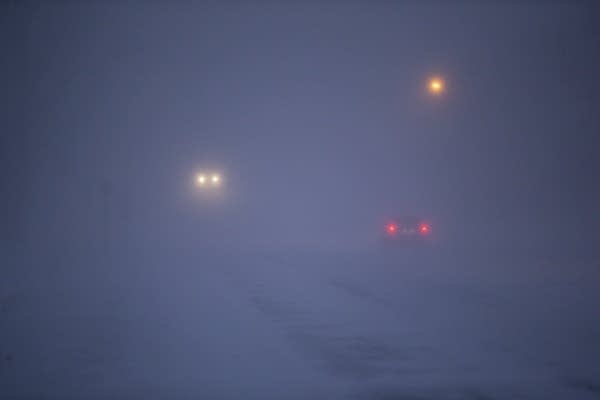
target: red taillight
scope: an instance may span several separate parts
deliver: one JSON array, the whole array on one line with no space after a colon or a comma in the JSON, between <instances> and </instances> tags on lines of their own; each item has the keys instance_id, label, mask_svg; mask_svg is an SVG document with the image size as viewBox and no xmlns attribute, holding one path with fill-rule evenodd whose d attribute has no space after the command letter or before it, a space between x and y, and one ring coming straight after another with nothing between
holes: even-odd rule
<instances>
[{"instance_id":1,"label":"red taillight","mask_svg":"<svg viewBox=\"0 0 600 400\"><path fill-rule=\"evenodd\" d=\"M420 233L425 235L430 233L431 227L427 224L424 223L419 226L419 231Z\"/></svg>"},{"instance_id":2,"label":"red taillight","mask_svg":"<svg viewBox=\"0 0 600 400\"><path fill-rule=\"evenodd\" d=\"M386 231L391 235L395 234L398 230L398 225L394 223L391 223L386 226Z\"/></svg>"}]
</instances>

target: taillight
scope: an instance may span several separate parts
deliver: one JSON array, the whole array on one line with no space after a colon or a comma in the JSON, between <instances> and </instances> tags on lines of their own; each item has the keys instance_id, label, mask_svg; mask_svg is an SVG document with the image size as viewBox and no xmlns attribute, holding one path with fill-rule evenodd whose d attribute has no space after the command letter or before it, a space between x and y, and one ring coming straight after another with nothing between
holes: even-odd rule
<instances>
[{"instance_id":1,"label":"taillight","mask_svg":"<svg viewBox=\"0 0 600 400\"><path fill-rule=\"evenodd\" d=\"M398 229L398 225L394 223L391 223L386 226L386 230L388 234L393 235L397 233Z\"/></svg>"},{"instance_id":2,"label":"taillight","mask_svg":"<svg viewBox=\"0 0 600 400\"><path fill-rule=\"evenodd\" d=\"M419 232L424 235L429 234L431 230L430 226L428 224L424 223L419 226Z\"/></svg>"}]
</instances>

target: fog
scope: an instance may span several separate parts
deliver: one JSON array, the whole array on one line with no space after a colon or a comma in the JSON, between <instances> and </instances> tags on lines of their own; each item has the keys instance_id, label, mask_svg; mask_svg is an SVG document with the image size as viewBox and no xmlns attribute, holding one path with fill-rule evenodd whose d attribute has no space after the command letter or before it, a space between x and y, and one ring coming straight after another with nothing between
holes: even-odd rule
<instances>
[{"instance_id":1,"label":"fog","mask_svg":"<svg viewBox=\"0 0 600 400\"><path fill-rule=\"evenodd\" d=\"M596 23L600 10L592 2L330 2L210 1L60 2L6 1L0 5L2 127L0 131L0 398L156 398L501 399L592 399L600 395L599 253L597 249L600 201L598 145L600 93L600 32ZM382 246L387 220L411 215L430 222L433 232L426 246ZM427 92L427 80L440 75L447 85L440 96ZM200 187L197 173L220 174L220 185Z\"/></svg>"}]
</instances>

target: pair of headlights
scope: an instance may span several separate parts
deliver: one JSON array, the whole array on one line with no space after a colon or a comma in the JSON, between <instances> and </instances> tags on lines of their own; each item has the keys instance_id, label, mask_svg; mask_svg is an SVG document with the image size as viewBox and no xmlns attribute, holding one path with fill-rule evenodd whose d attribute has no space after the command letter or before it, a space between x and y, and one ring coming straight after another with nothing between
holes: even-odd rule
<instances>
[{"instance_id":1,"label":"pair of headlights","mask_svg":"<svg viewBox=\"0 0 600 400\"><path fill-rule=\"evenodd\" d=\"M220 175L215 173L211 174L198 174L196 178L196 182L198 186L218 186L220 185L222 180Z\"/></svg>"}]
</instances>

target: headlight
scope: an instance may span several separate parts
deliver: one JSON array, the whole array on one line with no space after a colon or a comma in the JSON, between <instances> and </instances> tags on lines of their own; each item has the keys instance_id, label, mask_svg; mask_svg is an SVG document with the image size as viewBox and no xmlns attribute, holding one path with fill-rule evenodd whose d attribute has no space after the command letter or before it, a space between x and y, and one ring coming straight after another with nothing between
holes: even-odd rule
<instances>
[{"instance_id":1,"label":"headlight","mask_svg":"<svg viewBox=\"0 0 600 400\"><path fill-rule=\"evenodd\" d=\"M196 186L207 190L221 186L223 182L222 176L218 172L204 171L196 174L194 181Z\"/></svg>"}]
</instances>

